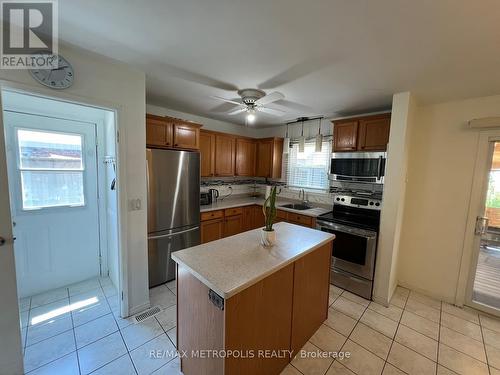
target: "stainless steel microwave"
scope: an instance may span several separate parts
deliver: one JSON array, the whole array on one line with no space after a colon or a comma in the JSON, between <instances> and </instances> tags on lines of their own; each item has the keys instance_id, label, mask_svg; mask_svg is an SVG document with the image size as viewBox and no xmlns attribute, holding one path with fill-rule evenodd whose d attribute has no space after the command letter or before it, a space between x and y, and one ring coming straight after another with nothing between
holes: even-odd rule
<instances>
[{"instance_id":1,"label":"stainless steel microwave","mask_svg":"<svg viewBox=\"0 0 500 375\"><path fill-rule=\"evenodd\" d=\"M332 181L348 182L384 184L385 167L386 163L386 152L354 152L352 153L332 153L329 179Z\"/></svg>"}]
</instances>

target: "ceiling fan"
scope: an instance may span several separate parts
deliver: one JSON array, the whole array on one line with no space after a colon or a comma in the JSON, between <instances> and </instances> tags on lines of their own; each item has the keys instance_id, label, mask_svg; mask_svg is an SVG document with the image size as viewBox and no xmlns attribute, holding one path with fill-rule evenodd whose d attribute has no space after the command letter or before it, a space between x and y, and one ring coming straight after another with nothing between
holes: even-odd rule
<instances>
[{"instance_id":1,"label":"ceiling fan","mask_svg":"<svg viewBox=\"0 0 500 375\"><path fill-rule=\"evenodd\" d=\"M279 100L284 99L284 95L278 92L273 92L267 95L264 91L257 89L244 89L238 90L238 94L241 98L241 102L233 100L231 100L216 96L211 96L214 98L219 100L237 105L239 108L231 110L226 113L229 115L236 115L247 111L247 115L246 119L248 123L253 123L256 118L256 112L261 112L276 116L281 116L285 114L285 112L280 110L266 107L266 105Z\"/></svg>"}]
</instances>

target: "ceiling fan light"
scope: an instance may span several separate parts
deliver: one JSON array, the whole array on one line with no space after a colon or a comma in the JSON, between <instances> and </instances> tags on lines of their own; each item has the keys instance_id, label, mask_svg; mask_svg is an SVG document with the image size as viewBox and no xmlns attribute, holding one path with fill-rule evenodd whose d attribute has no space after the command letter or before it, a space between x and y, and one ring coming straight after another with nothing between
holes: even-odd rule
<instances>
[{"instance_id":1,"label":"ceiling fan light","mask_svg":"<svg viewBox=\"0 0 500 375\"><path fill-rule=\"evenodd\" d=\"M253 124L255 121L256 117L254 113L250 112L249 112L246 117L246 119L249 124Z\"/></svg>"}]
</instances>

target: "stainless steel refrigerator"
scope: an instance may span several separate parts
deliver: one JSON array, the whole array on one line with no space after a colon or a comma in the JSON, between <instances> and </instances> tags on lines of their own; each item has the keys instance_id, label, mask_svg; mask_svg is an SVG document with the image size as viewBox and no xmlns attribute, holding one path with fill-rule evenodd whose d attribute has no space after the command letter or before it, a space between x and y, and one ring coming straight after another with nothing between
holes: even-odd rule
<instances>
[{"instance_id":1,"label":"stainless steel refrigerator","mask_svg":"<svg viewBox=\"0 0 500 375\"><path fill-rule=\"evenodd\" d=\"M175 264L171 257L172 252L200 244L200 156L198 152L151 149L147 149L148 216L148 246L149 286L152 287L166 282L175 278Z\"/></svg>"}]
</instances>

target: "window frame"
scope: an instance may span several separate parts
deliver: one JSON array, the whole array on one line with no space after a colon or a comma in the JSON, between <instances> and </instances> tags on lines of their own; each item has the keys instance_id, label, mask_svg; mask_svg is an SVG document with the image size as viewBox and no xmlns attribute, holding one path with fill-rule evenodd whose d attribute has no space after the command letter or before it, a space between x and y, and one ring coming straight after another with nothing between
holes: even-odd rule
<instances>
[{"instance_id":1,"label":"window frame","mask_svg":"<svg viewBox=\"0 0 500 375\"><path fill-rule=\"evenodd\" d=\"M87 197L87 169L86 144L87 142L85 134L79 132L63 131L48 129L43 129L35 127L13 126L14 135L14 149L16 181L17 189L15 201L19 213L46 212L68 209L81 209L87 207L88 202ZM33 168L21 167L21 160L19 138L19 130L43 133L49 133L81 137L81 148L82 156L81 169L66 169L62 168L58 169L50 168ZM24 207L22 173L23 171L34 172L53 172L57 173L72 172L81 173L82 177L82 188L83 202L78 204L69 204L53 205L49 206L28 208Z\"/></svg>"},{"instance_id":2,"label":"window frame","mask_svg":"<svg viewBox=\"0 0 500 375\"><path fill-rule=\"evenodd\" d=\"M294 184L290 184L290 158L291 148L286 156L286 162L284 166L284 173L286 180L287 186L293 189L303 189L307 191L315 192L320 193L328 193L330 189L328 177L328 173L330 169L331 157L332 147L330 139L323 139L323 147L325 147L325 143L328 144L329 152L327 152L327 163L325 167L326 173L326 183L325 187L319 188L312 187L308 186L303 186ZM315 140L306 140L305 145L315 145ZM292 147L298 146L298 142L293 142Z\"/></svg>"}]
</instances>

